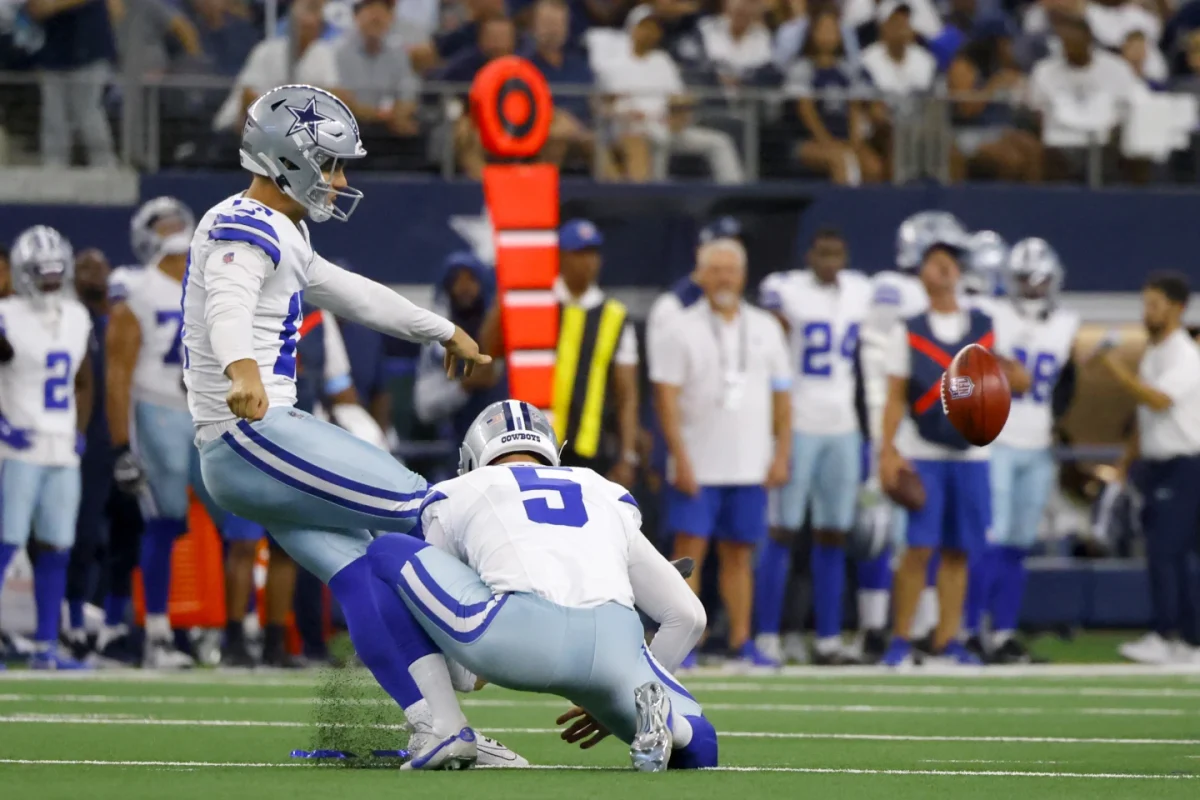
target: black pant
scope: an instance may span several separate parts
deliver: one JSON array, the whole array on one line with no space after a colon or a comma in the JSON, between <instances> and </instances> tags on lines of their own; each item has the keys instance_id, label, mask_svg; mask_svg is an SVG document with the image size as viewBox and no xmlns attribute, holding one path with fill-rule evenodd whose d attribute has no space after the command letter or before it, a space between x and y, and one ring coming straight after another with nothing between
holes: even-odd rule
<instances>
[{"instance_id":1,"label":"black pant","mask_svg":"<svg viewBox=\"0 0 1200 800\"><path fill-rule=\"evenodd\" d=\"M72 550L68 569L66 598L98 603L108 594L127 597L131 595L131 574L138 562L142 521L136 499L118 490L112 482L113 461L107 448L97 448L98 452L88 452L81 464L81 499L76 528L76 540Z\"/></svg>"},{"instance_id":2,"label":"black pant","mask_svg":"<svg viewBox=\"0 0 1200 800\"><path fill-rule=\"evenodd\" d=\"M1181 636L1195 644L1200 633L1196 627L1196 609L1190 572L1190 555L1196 552L1200 528L1200 455L1144 462L1142 478L1144 499L1143 524L1145 529L1151 597L1155 631L1165 637Z\"/></svg>"}]
</instances>

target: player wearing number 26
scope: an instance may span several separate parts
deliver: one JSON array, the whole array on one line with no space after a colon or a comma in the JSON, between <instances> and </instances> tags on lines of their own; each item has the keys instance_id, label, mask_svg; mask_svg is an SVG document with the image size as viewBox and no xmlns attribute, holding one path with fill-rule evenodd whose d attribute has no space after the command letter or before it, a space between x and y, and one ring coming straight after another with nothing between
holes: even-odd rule
<instances>
[{"instance_id":1,"label":"player wearing number 26","mask_svg":"<svg viewBox=\"0 0 1200 800\"><path fill-rule=\"evenodd\" d=\"M81 665L56 652L60 610L65 591L66 573L81 493L79 461L80 440L91 416L92 372L87 353L92 327L86 307L63 293L71 278L74 261L71 245L57 230L38 225L19 235L12 249L11 258L15 295L0 300L0 406L7 418L0 421L0 505L3 527L0 539L0 581L13 554L26 546L32 530L41 550L35 566L35 591L38 619L35 637L39 648L30 665L40 668L77 668Z\"/></svg>"}]
</instances>

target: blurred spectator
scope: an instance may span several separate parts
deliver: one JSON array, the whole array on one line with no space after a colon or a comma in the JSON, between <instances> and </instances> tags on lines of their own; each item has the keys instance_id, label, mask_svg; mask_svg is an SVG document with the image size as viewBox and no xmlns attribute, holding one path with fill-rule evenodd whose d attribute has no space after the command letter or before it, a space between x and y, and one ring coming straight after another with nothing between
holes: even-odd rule
<instances>
[{"instance_id":1,"label":"blurred spectator","mask_svg":"<svg viewBox=\"0 0 1200 800\"><path fill-rule=\"evenodd\" d=\"M1011 39L1013 35L1011 20L1002 12L981 10L979 0L951 0L943 31L936 37L925 42L937 60L939 72L945 71L956 55L971 41L982 36L1002 36Z\"/></svg>"},{"instance_id":2,"label":"blurred spectator","mask_svg":"<svg viewBox=\"0 0 1200 800\"><path fill-rule=\"evenodd\" d=\"M765 10L764 0L724 0L724 13L717 15L707 16L699 20L698 27L708 60L715 65L721 83L728 86L742 84L750 80L755 71L769 64L772 58L772 44L771 33L765 23Z\"/></svg>"},{"instance_id":3,"label":"blurred spectator","mask_svg":"<svg viewBox=\"0 0 1200 800\"><path fill-rule=\"evenodd\" d=\"M1171 91L1200 94L1200 29L1190 31L1184 40L1184 63L1186 71L1172 79L1170 85Z\"/></svg>"},{"instance_id":4,"label":"blurred spectator","mask_svg":"<svg viewBox=\"0 0 1200 800\"><path fill-rule=\"evenodd\" d=\"M731 139L726 133L692 125L692 101L684 95L684 86L678 67L659 47L662 37L662 26L648 5L633 9L626 23L630 44L628 51L598 64L598 80L603 89L615 96L614 110L617 144L625 176L633 180L662 179L666 178L668 159L673 152L700 155L707 161L713 177L718 183L736 183L744 180L741 164Z\"/></svg>"},{"instance_id":5,"label":"blurred spectator","mask_svg":"<svg viewBox=\"0 0 1200 800\"><path fill-rule=\"evenodd\" d=\"M809 0L781 0L776 6L777 13L781 8L786 9L786 18L774 32L773 59L777 68L786 72L787 68L799 55L807 34L809 22ZM860 56L860 48L854 27L841 21L842 41L848 61L858 64ZM814 2L811 12L814 17L822 5L827 5L837 13L837 3L825 1L820 3Z\"/></svg>"},{"instance_id":6,"label":"blurred spectator","mask_svg":"<svg viewBox=\"0 0 1200 800\"><path fill-rule=\"evenodd\" d=\"M912 21L912 6L905 0L882 0L877 9L876 18L879 28L879 40L865 49L862 55L862 65L875 87L883 94L902 97L931 90L936 73L936 63L934 57L916 41Z\"/></svg>"},{"instance_id":7,"label":"blurred spectator","mask_svg":"<svg viewBox=\"0 0 1200 800\"><path fill-rule=\"evenodd\" d=\"M1148 80L1158 82L1165 81L1169 75L1166 59L1158 48L1158 43L1163 31L1162 20L1153 12L1134 0L1092 0L1086 4L1085 18L1091 29L1096 42L1109 50L1116 52L1122 51L1129 36L1135 32L1142 34L1142 47L1146 53L1142 59L1144 74Z\"/></svg>"},{"instance_id":8,"label":"blurred spectator","mask_svg":"<svg viewBox=\"0 0 1200 800\"><path fill-rule=\"evenodd\" d=\"M168 53L173 46L182 50L185 57L198 61L203 55L198 34L194 26L178 8L162 0L107 0L116 38L118 54L123 69L132 69L136 75L161 75L167 71L170 59Z\"/></svg>"},{"instance_id":9,"label":"blurred spectator","mask_svg":"<svg viewBox=\"0 0 1200 800\"><path fill-rule=\"evenodd\" d=\"M828 6L814 14L798 60L788 70L785 92L795 102L795 113L803 132L803 140L797 145L796 156L805 167L826 173L836 183L841 185L881 181L884 175L883 161L864 139L868 127L863 105L863 97L867 87L859 68L847 59L837 12Z\"/></svg>"},{"instance_id":10,"label":"blurred spectator","mask_svg":"<svg viewBox=\"0 0 1200 800\"><path fill-rule=\"evenodd\" d=\"M1082 173L1085 162L1085 149L1092 144L1106 145L1113 130L1118 125L1135 93L1144 89L1126 62L1121 58L1095 45L1089 24L1082 17L1064 16L1056 18L1056 31L1062 43L1062 53L1049 56L1037 64L1030 79L1031 106L1042 116L1042 142L1048 149L1047 171L1059 176Z\"/></svg>"},{"instance_id":11,"label":"blurred spectator","mask_svg":"<svg viewBox=\"0 0 1200 800\"><path fill-rule=\"evenodd\" d=\"M506 16L504 0L465 0L467 15L467 22L435 36L430 44L432 53L425 53L418 50L413 53L414 63L430 58L446 62L475 47L480 37L480 26L483 20Z\"/></svg>"},{"instance_id":12,"label":"blurred spectator","mask_svg":"<svg viewBox=\"0 0 1200 800\"><path fill-rule=\"evenodd\" d=\"M325 0L295 0L290 15L293 21L294 47L291 37L275 36L260 43L251 52L224 104L218 112L213 124L215 130L240 132L249 105L264 92L277 86L289 83L302 83L328 89L339 86L335 51L328 42L319 41L323 24L322 11Z\"/></svg>"},{"instance_id":13,"label":"blurred spectator","mask_svg":"<svg viewBox=\"0 0 1200 800\"><path fill-rule=\"evenodd\" d=\"M395 0L394 9L393 36L407 43L411 37L419 37L418 41L430 40L437 31L440 23L440 0Z\"/></svg>"},{"instance_id":14,"label":"blurred spectator","mask_svg":"<svg viewBox=\"0 0 1200 800\"><path fill-rule=\"evenodd\" d=\"M1127 35L1120 49L1120 55L1126 62L1137 77L1150 88L1157 91L1165 88L1166 81L1153 79L1147 75L1147 67L1150 60L1146 35L1140 30L1132 30Z\"/></svg>"},{"instance_id":15,"label":"blurred spectator","mask_svg":"<svg viewBox=\"0 0 1200 800\"><path fill-rule=\"evenodd\" d=\"M698 29L702 6L701 0L649 0L631 10L629 15L651 13L658 19L662 35L660 47L667 52L685 74L697 78L710 77L711 66L704 47L704 41ZM627 27L630 16L625 16Z\"/></svg>"},{"instance_id":16,"label":"blurred spectator","mask_svg":"<svg viewBox=\"0 0 1200 800\"><path fill-rule=\"evenodd\" d=\"M594 155L595 142L590 127L592 118L591 98L582 92L591 89L594 78L586 53L568 44L570 10L565 0L538 0L532 11L532 44L524 54L543 74L552 88L555 111L550 132L550 140L542 154L543 159L561 166L565 158L574 153L590 162ZM561 91L565 86L570 93ZM610 166L601 172L612 170Z\"/></svg>"},{"instance_id":17,"label":"blurred spectator","mask_svg":"<svg viewBox=\"0 0 1200 800\"><path fill-rule=\"evenodd\" d=\"M860 44L865 46L874 42L881 34L879 30L885 17L878 12L880 8L887 4L887 0L845 0L842 10L842 19L844 24L857 30ZM940 34L943 28L942 19L933 0L913 0L907 4L911 13L911 27L918 35L927 40L932 40Z\"/></svg>"},{"instance_id":18,"label":"blurred spectator","mask_svg":"<svg viewBox=\"0 0 1200 800\"><path fill-rule=\"evenodd\" d=\"M188 0L185 8L196 31L210 71L219 75L234 76L239 72L261 37L260 32L247 18L241 5L234 0Z\"/></svg>"},{"instance_id":19,"label":"blurred spectator","mask_svg":"<svg viewBox=\"0 0 1200 800\"><path fill-rule=\"evenodd\" d=\"M516 41L516 31L511 19L501 16L481 20L477 28L479 36L478 44L461 52L440 71L439 77L448 82L469 84L481 68L493 59L513 54ZM482 144L473 121L468 114L462 114L456 122L454 131L455 149L459 163L466 175L474 179L480 179L485 162Z\"/></svg>"},{"instance_id":20,"label":"blurred spectator","mask_svg":"<svg viewBox=\"0 0 1200 800\"><path fill-rule=\"evenodd\" d=\"M1037 62L1051 54L1051 43L1055 38L1051 22L1051 14L1068 14L1082 17L1086 10L1087 4L1086 0L1036 0L1025 11L1021 23L1021 34L1015 44L1015 51L1018 62L1024 71L1029 71Z\"/></svg>"},{"instance_id":21,"label":"blurred spectator","mask_svg":"<svg viewBox=\"0 0 1200 800\"><path fill-rule=\"evenodd\" d=\"M1014 128L1014 104L1025 86L1025 77L1019 70L1013 54L1013 42L1008 27L997 19L998 24L985 26L984 33L967 44L951 62L946 78L948 90L953 94L970 95L970 99L953 103L952 110L957 146L966 158L972 174L1012 181L1039 182L1042 176L1042 146L1033 134Z\"/></svg>"},{"instance_id":22,"label":"blurred spectator","mask_svg":"<svg viewBox=\"0 0 1200 800\"><path fill-rule=\"evenodd\" d=\"M70 163L73 140L76 135L86 148L89 165L96 167L111 167L116 165L112 135L102 102L116 56L109 13L105 0L28 0L25 7L31 19L43 27L44 43L37 55L41 93L41 150L44 163L49 166L64 167Z\"/></svg>"},{"instance_id":23,"label":"blurred spectator","mask_svg":"<svg viewBox=\"0 0 1200 800\"><path fill-rule=\"evenodd\" d=\"M419 153L422 147L418 138L419 128L415 117L419 84L404 49L388 37L394 20L391 0L356 0L354 7L354 26L334 45L340 95L354 113L360 125L367 154L367 165L374 168L399 169L415 165L403 163L403 155Z\"/></svg>"}]
</instances>

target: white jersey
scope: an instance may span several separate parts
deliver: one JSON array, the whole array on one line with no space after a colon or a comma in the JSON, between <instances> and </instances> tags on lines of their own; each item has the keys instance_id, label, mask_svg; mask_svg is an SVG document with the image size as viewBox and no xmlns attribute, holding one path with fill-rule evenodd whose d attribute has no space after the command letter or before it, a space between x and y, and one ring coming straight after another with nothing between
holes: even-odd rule
<instances>
[{"instance_id":1,"label":"white jersey","mask_svg":"<svg viewBox=\"0 0 1200 800\"><path fill-rule=\"evenodd\" d=\"M141 343L133 376L131 393L133 400L178 410L188 410L187 399L182 383L182 353L181 332L183 317L181 308L182 284L155 267L145 272L127 295L126 304L135 317L140 329Z\"/></svg>"},{"instance_id":2,"label":"white jersey","mask_svg":"<svg viewBox=\"0 0 1200 800\"><path fill-rule=\"evenodd\" d=\"M108 298L111 304L126 300L130 292L145 275L147 271L143 265L125 265L114 268L109 275L108 284Z\"/></svg>"},{"instance_id":3,"label":"white jersey","mask_svg":"<svg viewBox=\"0 0 1200 800\"><path fill-rule=\"evenodd\" d=\"M876 446L880 440L883 408L887 397L887 357L892 333L897 323L923 312L928 309L928 297L917 275L895 271L884 271L871 276L871 294L870 309L861 331L861 357L865 396L871 437Z\"/></svg>"},{"instance_id":4,"label":"white jersey","mask_svg":"<svg viewBox=\"0 0 1200 800\"><path fill-rule=\"evenodd\" d=\"M790 332L789 341L795 370L792 385L792 424L795 431L811 434L846 434L859 429L854 400L856 385L854 361L862 326L870 310L872 287L867 277L859 272L844 270L838 274L836 284L821 284L810 270L793 270L769 275L760 286L760 304L779 314L787 321Z\"/></svg>"},{"instance_id":5,"label":"white jersey","mask_svg":"<svg viewBox=\"0 0 1200 800\"><path fill-rule=\"evenodd\" d=\"M996 442L1018 448L1041 449L1051 446L1053 421L1051 403L1054 388L1061 370L1069 360L1081 319L1075 312L1060 308L1053 311L1043 319L1026 317L1010 302L997 302L991 307L995 336L995 351L999 356L1019 362L1028 372L1032 381L1030 389L1022 394L1014 394L1009 418Z\"/></svg>"},{"instance_id":6,"label":"white jersey","mask_svg":"<svg viewBox=\"0 0 1200 800\"><path fill-rule=\"evenodd\" d=\"M238 195L217 204L199 222L191 244L190 264L184 284L184 373L190 410L197 426L233 418L225 399L231 384L209 341L206 309L208 297L205 283L206 261L228 257L231 263L236 257L232 246L240 242L261 248L276 265L263 283L253 311L253 351L271 406L292 406L296 401L296 350L302 318L301 293L308 283L307 273L314 256L305 222L294 223L282 214Z\"/></svg>"},{"instance_id":7,"label":"white jersey","mask_svg":"<svg viewBox=\"0 0 1200 800\"><path fill-rule=\"evenodd\" d=\"M421 511L421 525L429 543L452 554L475 571L494 593L516 592L531 593L564 607L587 608L614 602L633 609L634 594L629 575L631 550L640 533L641 515L626 489L585 468L551 468L523 464L485 467L431 487Z\"/></svg>"},{"instance_id":8,"label":"white jersey","mask_svg":"<svg viewBox=\"0 0 1200 800\"><path fill-rule=\"evenodd\" d=\"M87 354L92 330L91 319L85 307L74 299L65 298L48 308L38 309L25 297L11 296L0 300L0 324L14 351L13 360L0 366L0 408L11 427L28 432L32 447L16 451L0 444L0 457L47 465L72 466L80 462L76 453L77 420L75 388L75 377Z\"/></svg>"}]
</instances>

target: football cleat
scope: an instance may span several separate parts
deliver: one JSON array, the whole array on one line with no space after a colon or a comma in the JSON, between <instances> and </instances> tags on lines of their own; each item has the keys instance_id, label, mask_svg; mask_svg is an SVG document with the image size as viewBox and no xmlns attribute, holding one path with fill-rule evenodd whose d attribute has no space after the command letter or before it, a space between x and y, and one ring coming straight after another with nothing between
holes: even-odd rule
<instances>
[{"instance_id":1,"label":"football cleat","mask_svg":"<svg viewBox=\"0 0 1200 800\"><path fill-rule=\"evenodd\" d=\"M773 658L769 655L760 651L753 641L747 641L742 647L737 655L737 660L742 664L746 666L772 668L778 668L782 666L781 660Z\"/></svg>"},{"instance_id":2,"label":"football cleat","mask_svg":"<svg viewBox=\"0 0 1200 800\"><path fill-rule=\"evenodd\" d=\"M1156 633L1151 632L1146 634L1140 639L1122 644L1118 649L1121 656L1133 662L1145 664L1166 664L1172 662L1174 654L1171 644Z\"/></svg>"},{"instance_id":3,"label":"football cleat","mask_svg":"<svg viewBox=\"0 0 1200 800\"><path fill-rule=\"evenodd\" d=\"M679 666L678 670L692 670L698 667L698 659L697 652L694 648L685 657Z\"/></svg>"},{"instance_id":4,"label":"football cleat","mask_svg":"<svg viewBox=\"0 0 1200 800\"><path fill-rule=\"evenodd\" d=\"M883 658L888 648L888 642L886 634L883 630L869 630L860 634L858 648L860 661L865 664L878 664Z\"/></svg>"},{"instance_id":5,"label":"football cleat","mask_svg":"<svg viewBox=\"0 0 1200 800\"><path fill-rule=\"evenodd\" d=\"M34 653L29 659L29 668L33 670L50 670L73 671L86 670L91 669L88 665L72 658L61 650L55 643L47 648Z\"/></svg>"},{"instance_id":6,"label":"football cleat","mask_svg":"<svg viewBox=\"0 0 1200 800\"><path fill-rule=\"evenodd\" d=\"M983 666L984 662L978 655L970 650L964 643L957 641L952 641L938 654L929 659L931 663L955 665L960 666Z\"/></svg>"},{"instance_id":7,"label":"football cleat","mask_svg":"<svg viewBox=\"0 0 1200 800\"><path fill-rule=\"evenodd\" d=\"M496 740L489 737L477 734L477 748L478 756L476 765L490 767L506 767L513 768L529 766L529 762L524 758Z\"/></svg>"},{"instance_id":8,"label":"football cleat","mask_svg":"<svg viewBox=\"0 0 1200 800\"><path fill-rule=\"evenodd\" d=\"M144 647L142 662L142 667L146 669L186 669L194 666L194 661L191 656L176 649L169 641L147 638Z\"/></svg>"},{"instance_id":9,"label":"football cleat","mask_svg":"<svg viewBox=\"0 0 1200 800\"><path fill-rule=\"evenodd\" d=\"M1021 664L1046 663L1045 659L1034 656L1023 643L1014 637L1010 637L991 653L991 663L1000 664Z\"/></svg>"},{"instance_id":10,"label":"football cleat","mask_svg":"<svg viewBox=\"0 0 1200 800\"><path fill-rule=\"evenodd\" d=\"M458 732L448 737L440 738L431 731L414 733L410 738L408 748L412 756L411 760L401 766L401 770L456 770L467 769L475 765L478 759L478 750L476 733L469 727L465 727Z\"/></svg>"},{"instance_id":11,"label":"football cleat","mask_svg":"<svg viewBox=\"0 0 1200 800\"><path fill-rule=\"evenodd\" d=\"M220 657L220 666L230 668L243 668L247 669L257 667L257 661L250 652L244 640L232 642L227 641Z\"/></svg>"},{"instance_id":12,"label":"football cleat","mask_svg":"<svg viewBox=\"0 0 1200 800\"><path fill-rule=\"evenodd\" d=\"M795 632L790 632L784 635L782 651L783 661L787 663L803 665L809 663L810 655L808 645L802 634Z\"/></svg>"},{"instance_id":13,"label":"football cleat","mask_svg":"<svg viewBox=\"0 0 1200 800\"><path fill-rule=\"evenodd\" d=\"M912 667L914 663L913 648L912 644L906 640L898 638L894 638L880 662L884 666L902 670Z\"/></svg>"},{"instance_id":14,"label":"football cleat","mask_svg":"<svg viewBox=\"0 0 1200 800\"><path fill-rule=\"evenodd\" d=\"M832 666L836 667L861 665L861 660L852 652L841 645L836 648L828 650L814 649L812 659L813 664L819 666Z\"/></svg>"},{"instance_id":15,"label":"football cleat","mask_svg":"<svg viewBox=\"0 0 1200 800\"><path fill-rule=\"evenodd\" d=\"M965 643L965 649L976 657L981 663L986 664L991 662L991 658L988 650L982 638L977 634L969 637Z\"/></svg>"},{"instance_id":16,"label":"football cleat","mask_svg":"<svg viewBox=\"0 0 1200 800\"><path fill-rule=\"evenodd\" d=\"M663 686L656 682L648 682L635 690L634 697L636 712L636 734L630 746L631 761L635 770L642 772L661 772L666 770L671 756L673 743L668 721L671 707L668 695Z\"/></svg>"},{"instance_id":17,"label":"football cleat","mask_svg":"<svg viewBox=\"0 0 1200 800\"><path fill-rule=\"evenodd\" d=\"M784 659L784 653L781 640L779 634L761 633L755 637L754 642L757 651L765 657L779 663L783 663Z\"/></svg>"}]
</instances>

